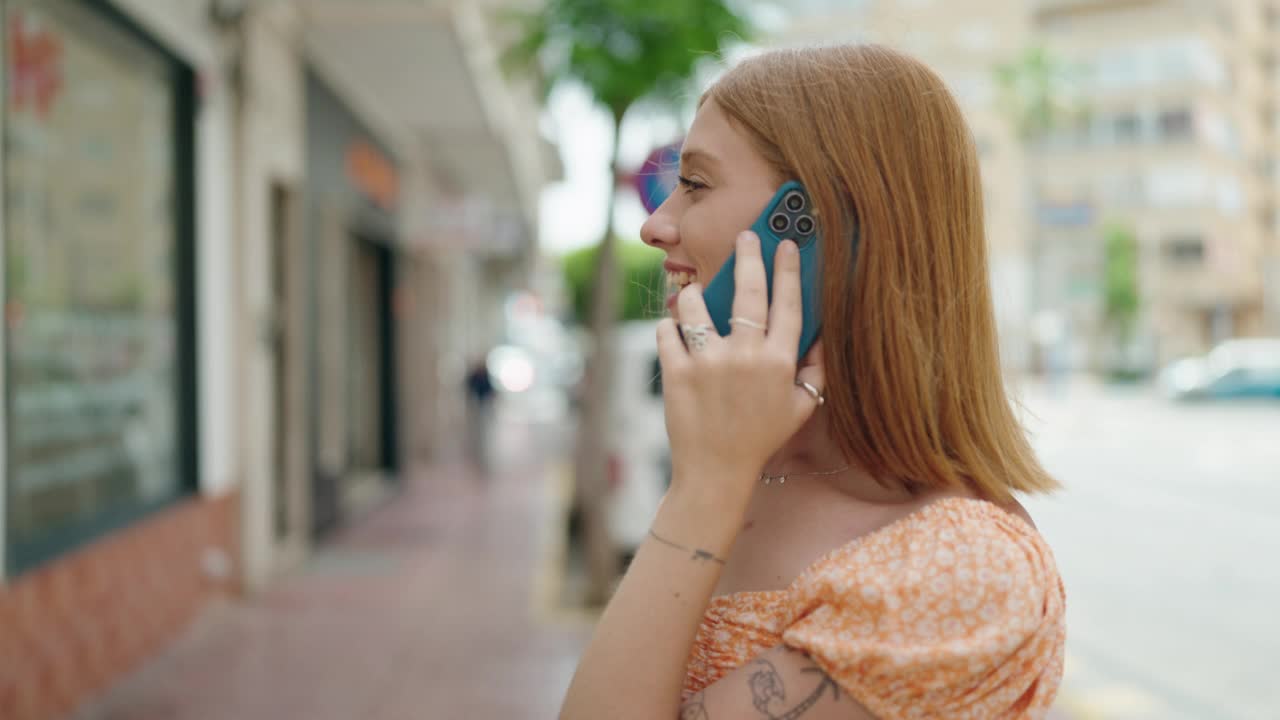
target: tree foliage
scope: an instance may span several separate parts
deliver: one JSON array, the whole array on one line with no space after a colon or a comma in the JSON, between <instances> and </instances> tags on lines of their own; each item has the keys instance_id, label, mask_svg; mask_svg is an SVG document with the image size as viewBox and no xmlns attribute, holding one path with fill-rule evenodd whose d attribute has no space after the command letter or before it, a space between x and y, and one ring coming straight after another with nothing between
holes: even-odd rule
<instances>
[{"instance_id":1,"label":"tree foliage","mask_svg":"<svg viewBox=\"0 0 1280 720\"><path fill-rule=\"evenodd\" d=\"M1138 280L1138 245L1135 235L1127 226L1111 225L1104 232L1104 265L1103 312L1105 321L1111 326L1121 339L1127 339L1133 328L1140 306L1140 298Z\"/></svg>"},{"instance_id":2,"label":"tree foliage","mask_svg":"<svg viewBox=\"0 0 1280 720\"><path fill-rule=\"evenodd\" d=\"M661 252L637 242L619 243L619 259L615 287L620 294L616 319L622 321L652 319L662 316L665 297L665 272L662 267L663 257ZM589 320L593 286L593 277L599 249L593 246L567 253L562 259L562 267L570 299L575 322L585 325Z\"/></svg>"},{"instance_id":3,"label":"tree foliage","mask_svg":"<svg viewBox=\"0 0 1280 720\"><path fill-rule=\"evenodd\" d=\"M1064 62L1041 47L1031 47L1023 50L1014 60L995 66L994 73L1004 114L1012 120L1023 141L1041 138L1065 120L1081 115L1087 110L1076 95L1080 70Z\"/></svg>"},{"instance_id":4,"label":"tree foliage","mask_svg":"<svg viewBox=\"0 0 1280 720\"><path fill-rule=\"evenodd\" d=\"M748 36L749 25L725 0L549 0L534 12L513 11L509 16L518 26L519 39L504 53L503 64L510 71L537 70L545 80L545 90L566 79L584 84L617 120L639 99L673 99L686 91L699 59L716 55L728 41Z\"/></svg>"}]
</instances>

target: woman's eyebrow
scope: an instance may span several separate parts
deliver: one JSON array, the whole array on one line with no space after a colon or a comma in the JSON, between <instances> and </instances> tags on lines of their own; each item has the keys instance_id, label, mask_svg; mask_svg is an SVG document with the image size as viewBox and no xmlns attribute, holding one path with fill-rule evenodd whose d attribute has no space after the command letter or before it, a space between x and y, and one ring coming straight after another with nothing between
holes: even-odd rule
<instances>
[{"instance_id":1,"label":"woman's eyebrow","mask_svg":"<svg viewBox=\"0 0 1280 720\"><path fill-rule=\"evenodd\" d=\"M715 171L719 166L719 162L717 158L705 151L695 149L684 151L681 155L680 163L682 168L697 163L705 166L708 170Z\"/></svg>"}]
</instances>

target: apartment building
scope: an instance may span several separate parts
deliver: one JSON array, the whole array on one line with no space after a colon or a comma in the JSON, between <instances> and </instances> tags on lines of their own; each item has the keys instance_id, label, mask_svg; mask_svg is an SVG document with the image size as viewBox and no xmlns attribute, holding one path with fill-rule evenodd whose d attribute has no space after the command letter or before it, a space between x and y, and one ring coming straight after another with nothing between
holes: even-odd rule
<instances>
[{"instance_id":1,"label":"apartment building","mask_svg":"<svg viewBox=\"0 0 1280 720\"><path fill-rule=\"evenodd\" d=\"M794 3L792 19L776 42L878 41L910 52L940 72L967 111L983 166L993 284L1005 361L1011 368L1042 367L1051 362L1083 369L1123 364L1146 369L1172 357L1197 352L1226 337L1280 331L1280 227L1277 220L1280 83L1280 15L1275 0L862 0L855 2L810 0ZM1052 131L1035 138L1018 136L994 73L1037 46L1045 50L1054 66L1061 112ZM1104 237L1109 227L1128 228L1138 239L1140 308L1134 340L1121 358L1103 320Z\"/></svg>"},{"instance_id":2,"label":"apartment building","mask_svg":"<svg viewBox=\"0 0 1280 720\"><path fill-rule=\"evenodd\" d=\"M1038 201L1035 209L1038 306L1061 308L1082 337L1102 338L1100 281L1103 275L1103 235L1107 226L1127 227L1137 237L1141 306L1138 333L1150 363L1198 352L1225 338L1266 332L1264 280L1276 246L1277 79L1275 54L1280 38L1275 3L1256 0L1187 1L1173 0L1042 0L1032 6L1034 34L1057 60L1077 74L1082 105L1034 148ZM1096 364L1101 343L1073 349L1076 364Z\"/></svg>"}]
</instances>

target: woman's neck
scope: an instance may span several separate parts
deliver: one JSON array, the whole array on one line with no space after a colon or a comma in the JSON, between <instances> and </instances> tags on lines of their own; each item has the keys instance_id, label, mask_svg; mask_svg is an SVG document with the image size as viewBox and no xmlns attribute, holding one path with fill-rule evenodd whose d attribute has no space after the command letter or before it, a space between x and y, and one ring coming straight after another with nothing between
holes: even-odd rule
<instances>
[{"instance_id":1,"label":"woman's neck","mask_svg":"<svg viewBox=\"0 0 1280 720\"><path fill-rule=\"evenodd\" d=\"M909 501L915 498L910 489L896 484L882 484L855 461L847 458L830 435L825 415L820 410L812 419L769 459L762 471L769 477L785 476L796 479L789 486L800 484L826 487L856 499L871 503L892 503Z\"/></svg>"}]
</instances>

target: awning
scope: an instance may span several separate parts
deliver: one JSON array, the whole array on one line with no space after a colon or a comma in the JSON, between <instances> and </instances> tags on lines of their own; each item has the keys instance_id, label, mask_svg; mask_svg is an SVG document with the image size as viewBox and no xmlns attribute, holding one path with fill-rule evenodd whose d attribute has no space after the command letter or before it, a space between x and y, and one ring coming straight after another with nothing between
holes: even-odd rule
<instances>
[{"instance_id":1,"label":"awning","mask_svg":"<svg viewBox=\"0 0 1280 720\"><path fill-rule=\"evenodd\" d=\"M428 173L431 199L424 204L409 203L412 232L425 243L465 222L470 240L490 250L510 251L529 244L536 231L538 196L542 185L562 175L557 154L539 134L537 97L520 84L507 81L499 70L491 3L438 0L310 0L301 4L308 61L379 131L388 134L387 142L408 162L421 165ZM457 215L457 208L468 208L465 214Z\"/></svg>"}]
</instances>

